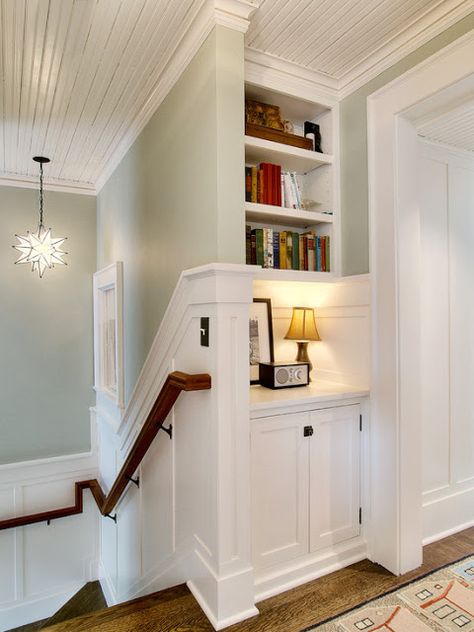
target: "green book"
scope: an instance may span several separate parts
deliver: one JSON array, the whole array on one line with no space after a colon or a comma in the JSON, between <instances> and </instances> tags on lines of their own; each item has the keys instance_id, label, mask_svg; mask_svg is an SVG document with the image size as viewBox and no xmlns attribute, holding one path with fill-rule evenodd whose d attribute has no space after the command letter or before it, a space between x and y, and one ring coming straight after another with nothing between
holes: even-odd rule
<instances>
[{"instance_id":1,"label":"green book","mask_svg":"<svg viewBox=\"0 0 474 632\"><path fill-rule=\"evenodd\" d=\"M292 236L292 269L295 270L299 270L299 233L293 231Z\"/></svg>"},{"instance_id":2,"label":"green book","mask_svg":"<svg viewBox=\"0 0 474 632\"><path fill-rule=\"evenodd\" d=\"M256 265L263 266L264 262L264 240L263 229L253 229L251 234L255 234L256 246Z\"/></svg>"}]
</instances>

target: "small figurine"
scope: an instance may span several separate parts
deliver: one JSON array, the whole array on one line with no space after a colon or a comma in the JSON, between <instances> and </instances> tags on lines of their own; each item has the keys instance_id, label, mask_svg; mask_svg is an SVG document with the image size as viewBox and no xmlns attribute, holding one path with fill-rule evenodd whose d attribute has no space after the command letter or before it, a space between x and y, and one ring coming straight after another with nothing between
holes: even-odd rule
<instances>
[{"instance_id":1,"label":"small figurine","mask_svg":"<svg viewBox=\"0 0 474 632\"><path fill-rule=\"evenodd\" d=\"M284 128L283 131L288 134L294 134L294 127L291 121L287 120L284 120L283 123Z\"/></svg>"}]
</instances>

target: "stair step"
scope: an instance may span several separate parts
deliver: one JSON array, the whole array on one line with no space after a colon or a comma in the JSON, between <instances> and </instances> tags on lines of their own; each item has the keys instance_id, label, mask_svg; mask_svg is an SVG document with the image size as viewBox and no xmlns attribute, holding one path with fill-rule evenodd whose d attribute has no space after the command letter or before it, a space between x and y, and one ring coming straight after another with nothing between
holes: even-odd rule
<instances>
[{"instance_id":1,"label":"stair step","mask_svg":"<svg viewBox=\"0 0 474 632\"><path fill-rule=\"evenodd\" d=\"M138 598L100 611L65 621L41 629L50 632L82 632L96 630L102 632L141 632L147 630L159 630L163 632L180 630L180 632L214 632L208 621L186 585L182 584L147 596Z\"/></svg>"},{"instance_id":2,"label":"stair step","mask_svg":"<svg viewBox=\"0 0 474 632\"><path fill-rule=\"evenodd\" d=\"M41 629L43 629L70 619L95 612L108 607L99 581L93 582L89 582L84 586L63 606L51 617L42 624Z\"/></svg>"}]
</instances>

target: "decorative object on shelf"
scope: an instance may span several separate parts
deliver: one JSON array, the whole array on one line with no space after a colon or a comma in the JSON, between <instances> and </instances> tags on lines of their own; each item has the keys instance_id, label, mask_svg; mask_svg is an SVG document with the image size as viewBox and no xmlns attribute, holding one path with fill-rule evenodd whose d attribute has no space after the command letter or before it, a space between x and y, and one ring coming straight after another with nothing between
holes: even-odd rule
<instances>
[{"instance_id":1,"label":"decorative object on shelf","mask_svg":"<svg viewBox=\"0 0 474 632\"><path fill-rule=\"evenodd\" d=\"M251 136L274 142L292 146L312 151L313 147L313 143L312 139L284 132L277 129L268 128L264 126L248 123L245 124L245 133L247 136Z\"/></svg>"},{"instance_id":2,"label":"decorative object on shelf","mask_svg":"<svg viewBox=\"0 0 474 632\"><path fill-rule=\"evenodd\" d=\"M250 384L259 384L259 362L274 362L274 346L273 337L272 314L271 299L259 298L255 298L250 308L249 321L249 352Z\"/></svg>"},{"instance_id":3,"label":"decorative object on shelf","mask_svg":"<svg viewBox=\"0 0 474 632\"><path fill-rule=\"evenodd\" d=\"M311 373L313 366L309 357L307 348L310 341L321 341L316 325L314 312L314 308L300 307L293 307L292 319L287 333L284 338L297 341L298 349L296 360L298 362L307 362Z\"/></svg>"},{"instance_id":4,"label":"decorative object on shelf","mask_svg":"<svg viewBox=\"0 0 474 632\"><path fill-rule=\"evenodd\" d=\"M287 134L294 134L294 126L292 122L288 120L284 120L283 122L284 128L284 132Z\"/></svg>"},{"instance_id":5,"label":"decorative object on shelf","mask_svg":"<svg viewBox=\"0 0 474 632\"><path fill-rule=\"evenodd\" d=\"M259 377L260 385L272 389L278 389L291 387L304 386L308 385L310 380L309 371L310 371L308 362L295 362L291 363L285 362L264 362L259 364Z\"/></svg>"},{"instance_id":6,"label":"decorative object on shelf","mask_svg":"<svg viewBox=\"0 0 474 632\"><path fill-rule=\"evenodd\" d=\"M310 121L304 121L304 134L305 138L310 139L314 145L312 148L319 153L323 153L321 146L321 136L320 129L319 125L314 123Z\"/></svg>"},{"instance_id":7,"label":"decorative object on shelf","mask_svg":"<svg viewBox=\"0 0 474 632\"><path fill-rule=\"evenodd\" d=\"M37 271L41 279L47 267L51 269L55 265L67 265L62 258L68 253L60 249L66 238L52 238L52 228L45 229L43 222L43 164L51 162L47 157L36 156L32 159L40 164L39 214L39 220L38 227L36 232L27 231L26 236L15 235L20 243L12 247L17 249L21 254L15 264L31 264L31 269L33 272Z\"/></svg>"},{"instance_id":8,"label":"decorative object on shelf","mask_svg":"<svg viewBox=\"0 0 474 632\"><path fill-rule=\"evenodd\" d=\"M280 115L280 108L277 106L249 99L246 99L245 104L246 123L265 127L282 131L284 130L284 125Z\"/></svg>"}]
</instances>

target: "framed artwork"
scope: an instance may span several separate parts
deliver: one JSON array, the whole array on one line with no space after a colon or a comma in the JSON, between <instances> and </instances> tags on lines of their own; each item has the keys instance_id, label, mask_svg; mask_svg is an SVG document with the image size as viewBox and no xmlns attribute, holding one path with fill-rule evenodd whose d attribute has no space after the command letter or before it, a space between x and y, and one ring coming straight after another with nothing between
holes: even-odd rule
<instances>
[{"instance_id":1,"label":"framed artwork","mask_svg":"<svg viewBox=\"0 0 474 632\"><path fill-rule=\"evenodd\" d=\"M253 303L250 307L249 324L249 356L250 384L259 384L259 362L274 362L274 349L271 299L255 298Z\"/></svg>"},{"instance_id":2,"label":"framed artwork","mask_svg":"<svg viewBox=\"0 0 474 632\"><path fill-rule=\"evenodd\" d=\"M123 339L123 318L122 314L123 288L123 267L121 262L117 262L95 273L93 278L94 296L94 385L96 392L103 394L112 400L119 408L124 406Z\"/></svg>"}]
</instances>

